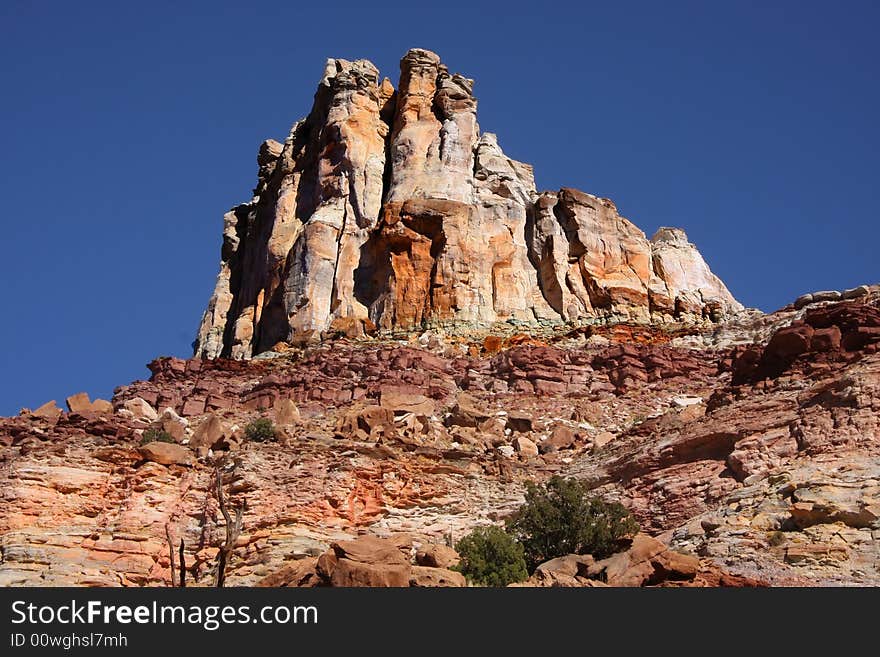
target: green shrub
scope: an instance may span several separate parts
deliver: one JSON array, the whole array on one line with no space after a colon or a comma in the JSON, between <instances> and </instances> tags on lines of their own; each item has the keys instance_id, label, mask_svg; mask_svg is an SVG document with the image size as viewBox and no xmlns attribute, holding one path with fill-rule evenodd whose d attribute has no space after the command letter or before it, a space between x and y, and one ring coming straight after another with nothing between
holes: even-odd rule
<instances>
[{"instance_id":1,"label":"green shrub","mask_svg":"<svg viewBox=\"0 0 880 657\"><path fill-rule=\"evenodd\" d=\"M262 442L274 439L276 435L276 430L272 421L267 418L258 418L248 424L245 428L245 435L249 441Z\"/></svg>"},{"instance_id":2,"label":"green shrub","mask_svg":"<svg viewBox=\"0 0 880 657\"><path fill-rule=\"evenodd\" d=\"M485 586L498 587L525 580L528 576L522 547L502 528L495 526L477 528L458 542L455 547L461 558L460 564L454 568L463 574L471 582Z\"/></svg>"},{"instance_id":3,"label":"green shrub","mask_svg":"<svg viewBox=\"0 0 880 657\"><path fill-rule=\"evenodd\" d=\"M152 442L157 442L174 443L176 442L172 436L166 431L158 428L148 428L143 432L140 444L142 446Z\"/></svg>"},{"instance_id":4,"label":"green shrub","mask_svg":"<svg viewBox=\"0 0 880 657\"><path fill-rule=\"evenodd\" d=\"M577 480L553 476L543 487L528 482L525 496L526 502L507 522L507 530L523 547L529 572L545 561L569 554L592 554L597 560L611 555L618 549L621 540L638 532L638 524L627 509L619 503L611 503L590 495L590 491L585 484Z\"/></svg>"}]
</instances>

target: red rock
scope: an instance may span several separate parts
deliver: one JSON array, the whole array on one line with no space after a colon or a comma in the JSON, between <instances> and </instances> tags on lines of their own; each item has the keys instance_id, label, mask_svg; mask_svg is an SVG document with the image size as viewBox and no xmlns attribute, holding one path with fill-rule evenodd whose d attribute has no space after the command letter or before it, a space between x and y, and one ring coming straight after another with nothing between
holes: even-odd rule
<instances>
[{"instance_id":1,"label":"red rock","mask_svg":"<svg viewBox=\"0 0 880 657\"><path fill-rule=\"evenodd\" d=\"M191 465L193 461L193 456L191 451L187 448L180 445L162 442L151 442L139 447L139 451L142 456L146 460L165 465Z\"/></svg>"},{"instance_id":2,"label":"red rock","mask_svg":"<svg viewBox=\"0 0 880 657\"><path fill-rule=\"evenodd\" d=\"M506 428L516 432L528 433L534 430L534 419L530 414L514 411L508 414L506 425Z\"/></svg>"},{"instance_id":3,"label":"red rock","mask_svg":"<svg viewBox=\"0 0 880 657\"><path fill-rule=\"evenodd\" d=\"M412 568L409 564L397 565L381 563L362 563L343 558L338 561L332 573L331 580L331 585L335 587L409 587L412 572Z\"/></svg>"},{"instance_id":4,"label":"red rock","mask_svg":"<svg viewBox=\"0 0 880 657\"><path fill-rule=\"evenodd\" d=\"M588 569L591 577L604 576L605 580L610 586L625 587L642 586L648 584L654 584L667 580L686 580L694 578L699 568L699 559L670 551L662 542L643 534L638 534L633 540L630 548L596 563Z\"/></svg>"},{"instance_id":5,"label":"red rock","mask_svg":"<svg viewBox=\"0 0 880 657\"><path fill-rule=\"evenodd\" d=\"M186 400L181 411L181 415L185 417L187 416L202 415L205 411L205 398L196 398L192 397Z\"/></svg>"},{"instance_id":6,"label":"red rock","mask_svg":"<svg viewBox=\"0 0 880 657\"><path fill-rule=\"evenodd\" d=\"M198 450L203 449L206 453L208 449L217 449L223 441L231 437L231 432L216 415L211 414L197 426L189 442L189 446L193 449Z\"/></svg>"},{"instance_id":7,"label":"red rock","mask_svg":"<svg viewBox=\"0 0 880 657\"><path fill-rule=\"evenodd\" d=\"M537 566L534 573L544 575L551 573L573 577L578 576L588 576L589 569L596 563L591 555L581 555L571 554L549 560Z\"/></svg>"},{"instance_id":8,"label":"red rock","mask_svg":"<svg viewBox=\"0 0 880 657\"><path fill-rule=\"evenodd\" d=\"M316 572L324 581L328 582L331 580L333 572L338 562L338 559L335 552L331 549L321 554L317 559L315 567Z\"/></svg>"},{"instance_id":9,"label":"red rock","mask_svg":"<svg viewBox=\"0 0 880 657\"><path fill-rule=\"evenodd\" d=\"M563 394L567 389L567 385L562 382L551 381L542 379L537 379L533 381L535 393L539 395L548 395Z\"/></svg>"},{"instance_id":10,"label":"red rock","mask_svg":"<svg viewBox=\"0 0 880 657\"><path fill-rule=\"evenodd\" d=\"M317 559L312 557L294 561L285 565L281 568L258 581L254 586L261 587L312 587L322 585L323 581L316 571Z\"/></svg>"},{"instance_id":11,"label":"red rock","mask_svg":"<svg viewBox=\"0 0 880 657\"><path fill-rule=\"evenodd\" d=\"M485 406L469 394L461 393L458 397L457 401L446 421L448 426L477 427L494 415Z\"/></svg>"},{"instance_id":12,"label":"red rock","mask_svg":"<svg viewBox=\"0 0 880 657\"><path fill-rule=\"evenodd\" d=\"M485 338L483 342L483 351L488 354L493 354L499 352L502 348L505 340L499 336L494 336L490 335Z\"/></svg>"},{"instance_id":13,"label":"red rock","mask_svg":"<svg viewBox=\"0 0 880 657\"><path fill-rule=\"evenodd\" d=\"M58 408L55 400L47 402L31 412L32 415L52 421L56 421L63 413L62 409Z\"/></svg>"},{"instance_id":14,"label":"red rock","mask_svg":"<svg viewBox=\"0 0 880 657\"><path fill-rule=\"evenodd\" d=\"M300 411L294 402L290 399L279 398L274 404L275 423L281 426L289 426L297 424L301 421Z\"/></svg>"},{"instance_id":15,"label":"red rock","mask_svg":"<svg viewBox=\"0 0 880 657\"><path fill-rule=\"evenodd\" d=\"M839 352L841 345L841 333L839 327L832 326L828 328L818 329L814 331L811 341L811 347L814 351L821 352L830 352L834 353Z\"/></svg>"},{"instance_id":16,"label":"red rock","mask_svg":"<svg viewBox=\"0 0 880 657\"><path fill-rule=\"evenodd\" d=\"M79 413L79 414L91 412L92 408L88 394L84 392L80 392L67 398L66 403L68 410L72 413Z\"/></svg>"},{"instance_id":17,"label":"red rock","mask_svg":"<svg viewBox=\"0 0 880 657\"><path fill-rule=\"evenodd\" d=\"M337 437L355 440L366 440L380 432L389 433L394 432L394 413L391 409L378 406L367 406L353 409L340 418L335 431Z\"/></svg>"},{"instance_id":18,"label":"red rock","mask_svg":"<svg viewBox=\"0 0 880 657\"><path fill-rule=\"evenodd\" d=\"M102 414L113 413L113 405L109 401L101 399L97 399L91 402L91 410L96 413Z\"/></svg>"},{"instance_id":19,"label":"red rock","mask_svg":"<svg viewBox=\"0 0 880 657\"><path fill-rule=\"evenodd\" d=\"M807 352L810 348L810 344L814 329L808 325L785 327L776 332L766 347L764 354L765 359L775 358L786 361Z\"/></svg>"},{"instance_id":20,"label":"red rock","mask_svg":"<svg viewBox=\"0 0 880 657\"><path fill-rule=\"evenodd\" d=\"M460 563L460 557L454 549L445 545L433 544L427 544L420 549L416 554L416 563L421 566L444 569L448 569Z\"/></svg>"},{"instance_id":21,"label":"red rock","mask_svg":"<svg viewBox=\"0 0 880 657\"><path fill-rule=\"evenodd\" d=\"M388 541L402 554L407 586L417 579L409 562L412 539L423 545L463 536L486 518L501 520L515 508L525 481L543 482L552 472L579 477L595 485L594 493L630 507L642 527L671 549L634 563L630 554L620 576L651 586L880 584L873 533L880 511L876 488L880 439L880 355L870 352L877 342L846 352L844 336L871 336L873 306L880 295L873 290L858 302L808 306L801 316L814 329L808 351L796 356L776 378L752 377L775 329L795 317L791 309L769 316L745 313L739 324L699 325L664 332L655 327L603 326L577 334L541 332L550 347L514 346L491 357L462 357L460 344L479 344L483 335L437 338L428 350L379 341L308 346L280 358L252 361L203 360L197 372L186 362L165 362L150 380L119 387L112 404L123 410L127 401L152 395L179 409L187 398L221 396L226 402L215 414L227 426L243 426L255 416L244 405L258 399L296 399L303 410L291 445L253 443L225 460L230 505L247 503L243 532L228 570L230 586L251 586L272 573L290 586L298 580L289 555L308 553L337 537L405 523L413 536ZM137 450L143 423L122 412L100 415L90 412L63 414L55 424L29 414L0 419L0 541L12 546L5 553L0 585L167 585L170 580L164 524L187 543L187 565L205 574L213 561L224 526L212 498L213 464L202 460L185 469L146 461ZM371 444L328 441L339 419L365 407L333 402L354 390L375 404L386 388L430 399L441 417L465 391L473 413L486 418L470 427L394 420L378 405L370 435L354 423ZM591 423L568 452L543 459L505 458L498 447L514 454L497 409L529 416L542 432L572 421ZM536 577L528 585L602 586L589 572L558 569ZM339 559L332 550L316 561L312 582L330 585ZM187 423L171 411L153 424L194 440ZM692 417L670 408L671 399L706 398ZM559 394L536 396L529 375L565 386ZM388 574L362 568L349 581L389 583ZM627 368L644 373L615 388L608 378ZM622 345L582 344L587 335L633 341ZM729 381L747 352L758 356L744 365L749 375ZM682 549L702 555L695 571L693 557L672 555ZM601 450L588 450L606 435L615 439ZM554 379L537 376L555 368ZM403 586L402 571L390 578Z\"/></svg>"},{"instance_id":22,"label":"red rock","mask_svg":"<svg viewBox=\"0 0 880 657\"><path fill-rule=\"evenodd\" d=\"M413 587L463 587L467 586L465 578L461 573L441 568L421 566L413 566L411 570L410 580L409 584Z\"/></svg>"},{"instance_id":23,"label":"red rock","mask_svg":"<svg viewBox=\"0 0 880 657\"><path fill-rule=\"evenodd\" d=\"M351 541L339 541L331 544L331 548L338 559L347 559L358 563L400 565L409 563L400 550L397 544L393 541L370 536L363 536Z\"/></svg>"},{"instance_id":24,"label":"red rock","mask_svg":"<svg viewBox=\"0 0 880 657\"><path fill-rule=\"evenodd\" d=\"M518 436L513 439L512 443L515 450L525 458L529 458L538 456L539 452L538 448L534 442L523 436Z\"/></svg>"},{"instance_id":25,"label":"red rock","mask_svg":"<svg viewBox=\"0 0 880 657\"><path fill-rule=\"evenodd\" d=\"M414 413L418 415L430 416L434 414L435 410L434 403L429 399L423 395L404 392L399 389L390 387L385 387L381 390L380 399L380 406L390 409L397 414L410 413Z\"/></svg>"},{"instance_id":26,"label":"red rock","mask_svg":"<svg viewBox=\"0 0 880 657\"><path fill-rule=\"evenodd\" d=\"M546 453L570 448L576 443L577 435L570 427L560 424L554 428L549 438L538 445L541 452Z\"/></svg>"}]
</instances>

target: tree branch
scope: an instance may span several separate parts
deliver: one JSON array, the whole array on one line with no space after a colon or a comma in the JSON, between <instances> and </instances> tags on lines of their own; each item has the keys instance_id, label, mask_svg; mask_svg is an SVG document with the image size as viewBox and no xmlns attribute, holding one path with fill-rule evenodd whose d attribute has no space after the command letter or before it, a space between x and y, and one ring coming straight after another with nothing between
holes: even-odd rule
<instances>
[{"instance_id":1,"label":"tree branch","mask_svg":"<svg viewBox=\"0 0 880 657\"><path fill-rule=\"evenodd\" d=\"M179 586L182 588L186 586L186 577L185 556L184 552L185 546L183 539L182 538L180 542L179 553L180 569Z\"/></svg>"},{"instance_id":2,"label":"tree branch","mask_svg":"<svg viewBox=\"0 0 880 657\"><path fill-rule=\"evenodd\" d=\"M222 587L225 581L225 572L230 560L232 553L241 531L243 519L243 506L235 509L235 520L233 520L226 505L223 491L222 474L219 467L215 468L216 487L215 487L219 508L225 520L226 539L219 549L217 560L217 569L215 586Z\"/></svg>"},{"instance_id":3,"label":"tree branch","mask_svg":"<svg viewBox=\"0 0 880 657\"><path fill-rule=\"evenodd\" d=\"M165 527L166 537L168 545L170 561L171 583L171 587L177 587L178 583L174 549L174 543L171 536L170 522L166 522ZM181 558L183 556L181 551Z\"/></svg>"}]
</instances>

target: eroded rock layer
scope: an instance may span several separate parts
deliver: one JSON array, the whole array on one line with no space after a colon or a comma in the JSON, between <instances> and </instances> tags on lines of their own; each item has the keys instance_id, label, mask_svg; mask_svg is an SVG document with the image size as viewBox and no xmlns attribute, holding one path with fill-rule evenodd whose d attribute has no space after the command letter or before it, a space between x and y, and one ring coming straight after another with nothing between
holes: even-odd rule
<instances>
[{"instance_id":1,"label":"eroded rock layer","mask_svg":"<svg viewBox=\"0 0 880 657\"><path fill-rule=\"evenodd\" d=\"M227 528L215 491L219 472L230 507L244 509L242 529L228 560L228 585L461 585L439 545L459 540L476 526L504 521L522 502L524 484L557 475L580 477L597 492L630 508L647 536L637 537L630 549L601 562L583 555L555 559L535 572L528 584L561 586L692 584L880 585L880 286L851 290L832 301L806 302L735 324L663 328L635 323L552 329L480 340L431 332L404 341L335 339L254 360L162 358L151 364L152 378L118 388L111 403L72 394L64 411L51 402L13 418L0 418L0 585L171 585L170 545L183 541L188 585L212 585ZM375 544L340 544L363 533L394 541L406 558ZM273 421L277 430L272 436L250 434L244 429L260 417ZM410 563L411 551L435 554Z\"/></svg>"},{"instance_id":2,"label":"eroded rock layer","mask_svg":"<svg viewBox=\"0 0 880 657\"><path fill-rule=\"evenodd\" d=\"M194 343L196 356L246 358L271 349L276 343L318 339L327 334L421 329L430 326L490 327L503 322L526 325L632 320L641 322L716 321L742 308L679 229L661 229L652 240L618 213L613 202L570 189L538 194L531 166L505 157L494 134L479 132L472 80L449 72L435 53L414 48L402 58L398 90L368 61L328 60L310 115L295 124L284 144L269 139L260 146L258 181L253 198L225 215L220 274Z\"/></svg>"}]
</instances>

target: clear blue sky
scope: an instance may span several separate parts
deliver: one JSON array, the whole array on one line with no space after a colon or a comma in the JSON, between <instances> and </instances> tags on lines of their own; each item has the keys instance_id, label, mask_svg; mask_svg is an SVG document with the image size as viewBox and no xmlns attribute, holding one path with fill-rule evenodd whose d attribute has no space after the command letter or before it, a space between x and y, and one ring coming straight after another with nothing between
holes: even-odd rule
<instances>
[{"instance_id":1,"label":"clear blue sky","mask_svg":"<svg viewBox=\"0 0 880 657\"><path fill-rule=\"evenodd\" d=\"M614 199L624 214L650 234L660 225L682 226L740 301L769 311L810 290L847 287L877 281L880 93L878 81L880 11L874 2L531 2L356 3L274 2L4 2L0 6L0 190L2 194L0 413L7 414L82 390L107 397L115 386L149 375L143 364L160 355L186 356L218 269L222 213L248 197L255 180L257 146L265 137L283 138L292 122L307 113L326 57L369 58L396 83L399 59L410 46L436 50L453 70L475 78L482 130L496 132L509 155L534 164L540 188L571 186Z\"/></svg>"}]
</instances>

